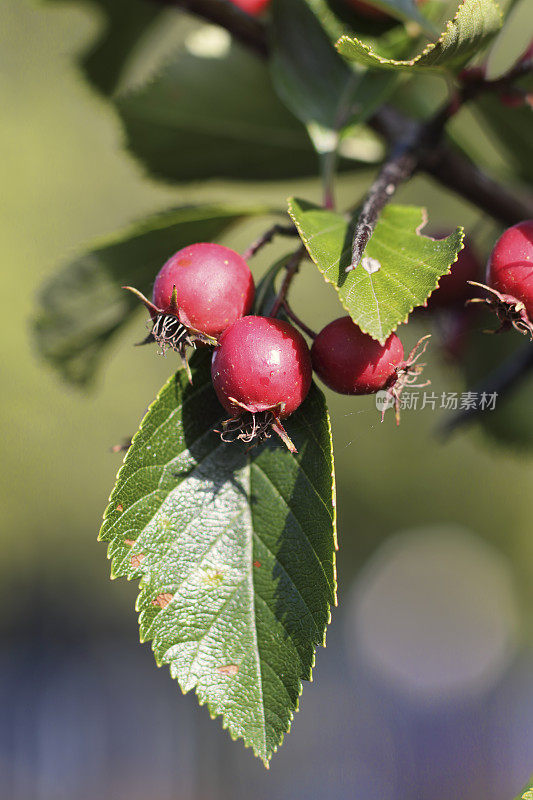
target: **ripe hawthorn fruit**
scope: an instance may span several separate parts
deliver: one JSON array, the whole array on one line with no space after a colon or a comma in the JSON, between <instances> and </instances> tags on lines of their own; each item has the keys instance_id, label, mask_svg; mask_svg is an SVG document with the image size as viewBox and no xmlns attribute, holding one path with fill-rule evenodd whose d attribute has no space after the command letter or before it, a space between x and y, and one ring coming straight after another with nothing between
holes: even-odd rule
<instances>
[{"instance_id":1,"label":"ripe hawthorn fruit","mask_svg":"<svg viewBox=\"0 0 533 800\"><path fill-rule=\"evenodd\" d=\"M166 262L156 277L151 302L133 287L123 287L135 293L147 307L152 319L152 328L147 341L157 341L163 353L167 347L177 351L187 366L185 352L187 346L194 346L198 343L215 345L220 334L237 319L248 313L252 307L254 296L254 282L248 265L240 255L226 246L210 243L197 243L179 250Z\"/></svg>"},{"instance_id":2,"label":"ripe hawthorn fruit","mask_svg":"<svg viewBox=\"0 0 533 800\"><path fill-rule=\"evenodd\" d=\"M495 333L513 327L520 332L533 338L533 220L527 220L507 229L497 241L489 259L487 267L486 284L471 282L491 293L489 298L474 298L468 302L486 303L497 315L500 325Z\"/></svg>"},{"instance_id":3,"label":"ripe hawthorn fruit","mask_svg":"<svg viewBox=\"0 0 533 800\"><path fill-rule=\"evenodd\" d=\"M384 390L390 398L383 406L382 421L386 408L391 404L395 406L397 423L399 420L399 403L402 390L408 384L420 386L426 384L413 384L421 373L424 365L417 363L424 350L426 345L420 346L428 337L421 339L405 360L402 342L396 334L391 334L383 345L362 331L348 315L337 319L330 323L316 336L311 351L313 368L324 383L333 390L341 394L358 395L371 394Z\"/></svg>"},{"instance_id":4,"label":"ripe hawthorn fruit","mask_svg":"<svg viewBox=\"0 0 533 800\"><path fill-rule=\"evenodd\" d=\"M481 273L481 265L471 245L465 240L463 249L459 252L456 262L450 266L450 272L439 279L438 287L432 293L427 301L426 307L430 311L463 307L466 301L473 296L473 290L467 281L475 281ZM439 232L432 237L436 239L442 239L450 234L446 232Z\"/></svg>"},{"instance_id":5,"label":"ripe hawthorn fruit","mask_svg":"<svg viewBox=\"0 0 533 800\"><path fill-rule=\"evenodd\" d=\"M211 371L214 388L220 402L231 417L222 423L221 438L225 441L241 440L247 443L259 441L269 437L272 430L281 438L291 452L297 452L281 422L295 411L305 399L311 385L312 369L309 349L302 335L290 324L279 319L254 316L240 318L224 331L213 354Z\"/></svg>"}]
</instances>

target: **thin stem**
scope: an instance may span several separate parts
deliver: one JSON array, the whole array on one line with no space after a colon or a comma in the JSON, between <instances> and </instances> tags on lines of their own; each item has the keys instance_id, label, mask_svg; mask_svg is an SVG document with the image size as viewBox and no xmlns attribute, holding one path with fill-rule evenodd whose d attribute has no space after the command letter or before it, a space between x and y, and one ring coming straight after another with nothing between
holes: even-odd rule
<instances>
[{"instance_id":1,"label":"thin stem","mask_svg":"<svg viewBox=\"0 0 533 800\"><path fill-rule=\"evenodd\" d=\"M292 255L287 262L286 267L286 273L280 289L270 313L270 317L276 317L286 298L291 283L298 271L302 260L306 254L305 246L302 244Z\"/></svg>"},{"instance_id":2,"label":"thin stem","mask_svg":"<svg viewBox=\"0 0 533 800\"><path fill-rule=\"evenodd\" d=\"M276 235L280 235L290 237L297 237L298 233L293 224L287 224L285 225L278 223L273 225L268 229L249 246L242 254L243 259L247 261L251 258L263 247L271 242Z\"/></svg>"},{"instance_id":3,"label":"thin stem","mask_svg":"<svg viewBox=\"0 0 533 800\"><path fill-rule=\"evenodd\" d=\"M338 161L338 152L336 148L321 155L321 159L323 194L323 207L332 211L335 207L335 199L334 188L335 174Z\"/></svg>"},{"instance_id":4,"label":"thin stem","mask_svg":"<svg viewBox=\"0 0 533 800\"><path fill-rule=\"evenodd\" d=\"M519 350L501 364L480 383L473 391L479 394L495 394L499 397L508 394L515 389L533 369L533 346L529 344ZM452 434L455 430L471 422L484 411L477 406L473 408L468 408L460 411L447 420L439 432L446 438Z\"/></svg>"},{"instance_id":5,"label":"thin stem","mask_svg":"<svg viewBox=\"0 0 533 800\"><path fill-rule=\"evenodd\" d=\"M289 305L287 301L283 300L281 306L287 315L298 327L302 329L304 333L312 339L316 338L317 334L302 321L295 313Z\"/></svg>"}]
</instances>

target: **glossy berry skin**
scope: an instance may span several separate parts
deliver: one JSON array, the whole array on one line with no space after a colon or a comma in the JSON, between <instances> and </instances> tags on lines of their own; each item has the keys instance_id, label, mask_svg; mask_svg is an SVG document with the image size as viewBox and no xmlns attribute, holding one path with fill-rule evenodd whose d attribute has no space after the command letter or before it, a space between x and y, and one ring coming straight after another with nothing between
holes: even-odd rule
<instances>
[{"instance_id":1,"label":"glossy berry skin","mask_svg":"<svg viewBox=\"0 0 533 800\"><path fill-rule=\"evenodd\" d=\"M506 230L497 242L491 254L487 267L487 284L502 294L510 295L523 303L529 319L533 321L533 220L529 220L520 223Z\"/></svg>"},{"instance_id":2,"label":"glossy berry skin","mask_svg":"<svg viewBox=\"0 0 533 800\"><path fill-rule=\"evenodd\" d=\"M231 0L232 3L243 11L252 16L256 17L261 15L267 9L270 4L271 0Z\"/></svg>"},{"instance_id":3,"label":"glossy berry skin","mask_svg":"<svg viewBox=\"0 0 533 800\"><path fill-rule=\"evenodd\" d=\"M395 334L391 334L383 345L360 330L348 315L332 321L319 333L314 342L311 351L313 367L320 378L327 386L338 393L352 395L372 394L384 388L394 377L397 367L403 363L404 353L402 343Z\"/></svg>"},{"instance_id":4,"label":"glossy berry skin","mask_svg":"<svg viewBox=\"0 0 533 800\"><path fill-rule=\"evenodd\" d=\"M284 405L275 415L282 420L293 413L304 400L311 386L312 370L309 349L302 335L291 324L278 319L254 316L247 316L238 320L221 335L218 348L214 351L211 370L214 388L223 407L233 416L239 416L245 408L254 414Z\"/></svg>"},{"instance_id":5,"label":"glossy berry skin","mask_svg":"<svg viewBox=\"0 0 533 800\"><path fill-rule=\"evenodd\" d=\"M427 306L428 310L457 308L463 307L467 299L471 298L474 294L473 288L466 281L479 281L481 270L481 265L474 251L469 243L465 241L464 247L459 253L456 262L451 265L449 274L443 276L439 281L438 288L428 297ZM450 233L439 233L432 238L439 239L445 238Z\"/></svg>"},{"instance_id":6,"label":"glossy berry skin","mask_svg":"<svg viewBox=\"0 0 533 800\"><path fill-rule=\"evenodd\" d=\"M177 293L177 315L181 323L187 327L210 336L216 337L237 319L248 313L252 307L254 296L254 283L249 267L242 257L234 251L222 245L210 243L197 243L184 248L173 255L165 264L157 275L153 290L153 304L164 313L175 313L171 300L174 285Z\"/></svg>"}]
</instances>

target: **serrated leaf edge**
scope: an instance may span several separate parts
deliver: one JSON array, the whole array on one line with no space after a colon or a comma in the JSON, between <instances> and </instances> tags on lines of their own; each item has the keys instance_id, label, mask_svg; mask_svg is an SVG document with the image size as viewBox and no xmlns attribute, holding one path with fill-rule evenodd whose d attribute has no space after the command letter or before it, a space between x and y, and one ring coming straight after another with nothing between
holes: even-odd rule
<instances>
[{"instance_id":1,"label":"serrated leaf edge","mask_svg":"<svg viewBox=\"0 0 533 800\"><path fill-rule=\"evenodd\" d=\"M399 326L405 324L415 308L421 307L425 304L412 305L406 314L405 318L399 321L381 338L375 336L358 321L353 318L350 310L342 299L338 285L333 281L328 278L311 253L309 241L305 236L295 215L293 207L293 201L298 202L297 198L288 198L288 212L305 246L312 261L317 267L325 282L333 286L338 296L341 305L359 328L365 333L383 345L391 334L397 330ZM450 264L447 270L437 280L434 287L426 297L426 301L437 288L442 277L451 273L451 266L457 261L459 252L464 248L464 228L458 225L455 232L461 235L460 247L454 259ZM426 210L422 207L413 206L409 207L421 212L421 224L415 229L417 233L423 228L427 221L427 215ZM342 251L339 261L342 257L345 251ZM449 236L455 235L452 232ZM321 210L318 206L316 210ZM342 217L341 213L337 216Z\"/></svg>"},{"instance_id":2,"label":"serrated leaf edge","mask_svg":"<svg viewBox=\"0 0 533 800\"><path fill-rule=\"evenodd\" d=\"M259 758L268 770L271 758L282 745L286 734L290 732L295 715L299 710L299 699L303 692L303 680L298 678L298 698L293 709L289 710L289 718L286 730L282 732L279 742L268 751L261 752L253 742L247 742L242 735L234 734L223 712L213 710L209 700L200 698L195 686L193 689L200 706L206 706L212 720L219 719L222 729L228 732L232 741L241 741L244 747L253 751L255 756ZM329 446L332 468L331 476L332 482L332 502L333 516L332 523L335 553L338 549L337 524L336 485L331 419L325 400L323 392L314 386L324 400L328 432ZM103 515L103 522L96 541L108 541L102 536L104 526L111 513L116 510L113 499L128 457L129 449L124 457ZM174 373L163 385L152 402L148 406L138 429L132 438L131 448L144 430L145 423L151 411L167 388L177 378ZM334 552L333 565L333 580L334 604L328 602L328 611L321 646L326 647L327 629L332 619L332 606L337 606L337 566ZM142 612L137 608L137 603L142 593L143 585L146 581L146 574L139 577L135 574L120 576L111 572L110 579L114 580L118 577L126 577L127 582L138 578L138 593L135 603L135 610L139 611L138 623ZM164 665L156 655L153 637L142 637L139 629L139 640L142 645L149 641L156 665L160 668ZM309 683L313 681L313 670L315 666L317 647L313 647ZM178 680L169 675L175 681L184 696L192 689L183 690ZM115 556L110 554L108 545L107 560L112 560ZM257 630L255 625L254 637L257 637ZM255 589L254 591L254 610L255 608ZM261 687L263 681L260 675Z\"/></svg>"},{"instance_id":3,"label":"serrated leaf edge","mask_svg":"<svg viewBox=\"0 0 533 800\"><path fill-rule=\"evenodd\" d=\"M443 43L460 16L463 10L465 4L465 0L459 6L454 16L447 22L445 27L436 42L430 42L426 46L419 54L408 60L399 60L389 59L378 54L368 45L356 37L345 35L340 37L335 46L340 53L346 57L342 52L342 47L345 42L350 43L355 42L363 48L368 55L375 59L386 68L406 68L417 67L420 60L431 52L439 45ZM419 69L430 70L444 70L448 68L446 64L422 65ZM503 13L499 4L496 0L492 0L495 10L499 13L500 21L500 28L503 23ZM491 35L495 36L496 31Z\"/></svg>"}]
</instances>

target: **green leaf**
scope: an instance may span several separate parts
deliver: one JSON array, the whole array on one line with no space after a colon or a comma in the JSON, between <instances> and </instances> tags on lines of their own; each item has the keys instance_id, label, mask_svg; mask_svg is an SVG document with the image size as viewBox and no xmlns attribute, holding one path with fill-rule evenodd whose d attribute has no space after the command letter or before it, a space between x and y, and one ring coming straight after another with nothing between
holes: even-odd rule
<instances>
[{"instance_id":1,"label":"green leaf","mask_svg":"<svg viewBox=\"0 0 533 800\"><path fill-rule=\"evenodd\" d=\"M294 253L288 253L273 264L262 277L256 287L254 307L254 313L260 316L269 316L275 302L277 294L275 287L275 283L278 275L284 268L287 262ZM280 309L280 313L278 317L286 318L283 309Z\"/></svg>"},{"instance_id":2,"label":"green leaf","mask_svg":"<svg viewBox=\"0 0 533 800\"><path fill-rule=\"evenodd\" d=\"M533 800L533 775L525 788L514 800Z\"/></svg>"},{"instance_id":3,"label":"green leaf","mask_svg":"<svg viewBox=\"0 0 533 800\"><path fill-rule=\"evenodd\" d=\"M89 78L102 92L109 94L115 89L125 64L135 46L151 24L162 14L162 7L144 0L92 0L92 5L97 5L105 20L103 34L82 58L82 65Z\"/></svg>"},{"instance_id":4,"label":"green leaf","mask_svg":"<svg viewBox=\"0 0 533 800\"><path fill-rule=\"evenodd\" d=\"M198 55L186 50L179 53L151 83L116 99L116 104L125 126L129 147L153 173L168 180L183 181L228 177L246 180L285 178L317 174L316 156L304 128L285 107L274 93L267 65L241 47L221 40L220 48Z\"/></svg>"},{"instance_id":5,"label":"green leaf","mask_svg":"<svg viewBox=\"0 0 533 800\"><path fill-rule=\"evenodd\" d=\"M475 112L481 117L486 132L496 145L509 167L526 183L531 183L533 179L533 110L529 105L513 108L509 108L503 105L498 97L486 94L477 100L473 107Z\"/></svg>"},{"instance_id":6,"label":"green leaf","mask_svg":"<svg viewBox=\"0 0 533 800\"><path fill-rule=\"evenodd\" d=\"M384 69L402 70L414 68L427 70L438 69L460 70L468 60L493 38L502 25L502 17L500 9L495 0L466 0L459 8L454 18L448 22L445 29L436 43L429 43L418 56L405 60L397 60L386 58L373 51L371 47L356 38L342 36L336 45L340 53L348 59L367 66Z\"/></svg>"},{"instance_id":7,"label":"green leaf","mask_svg":"<svg viewBox=\"0 0 533 800\"><path fill-rule=\"evenodd\" d=\"M462 247L463 231L461 227L445 239L434 240L421 234L420 230L426 222L425 213L420 207L389 205L383 211L365 251L360 265L349 273L345 271L351 260L351 247L357 217L349 221L345 216L297 199L292 199L289 203L289 212L311 257L327 281L335 287L342 305L362 330L383 343L398 324L405 322L413 308L424 304L428 296L437 286L439 278L448 273Z\"/></svg>"},{"instance_id":8,"label":"green leaf","mask_svg":"<svg viewBox=\"0 0 533 800\"><path fill-rule=\"evenodd\" d=\"M39 293L37 314L33 324L36 345L40 354L54 366L67 381L82 386L90 382L107 346L116 332L125 324L139 304L135 297L120 287L125 284L133 285L149 296L154 278L165 261L177 250L193 242L214 240L244 216L265 212L257 207L205 206L183 207L153 216L95 244L91 249L62 269L45 284Z\"/></svg>"},{"instance_id":9,"label":"green leaf","mask_svg":"<svg viewBox=\"0 0 533 800\"><path fill-rule=\"evenodd\" d=\"M274 0L272 7L273 46L272 67L274 82L279 95L286 104L309 129L312 136L314 126L318 125L322 130L334 132L340 131L348 124L366 120L394 87L395 79L390 76L361 70L355 71L347 66L339 56L319 21L305 0Z\"/></svg>"},{"instance_id":10,"label":"green leaf","mask_svg":"<svg viewBox=\"0 0 533 800\"><path fill-rule=\"evenodd\" d=\"M141 580L137 604L141 641L151 640L157 665L166 664L184 692L195 690L201 704L206 703L213 718L219 714L233 738L242 738L266 764L289 729L302 689L302 680L310 680L316 646L324 643L325 631L335 599L335 509L330 424L323 396L315 386L300 409L286 422L288 430L300 453L293 457L280 442L274 440L248 451L239 444L224 444L213 430L222 414L210 381L210 354L198 353L192 358L193 386L179 372L164 385L145 417L119 472L99 538L109 542L108 555L112 562L112 576Z\"/></svg>"}]
</instances>

